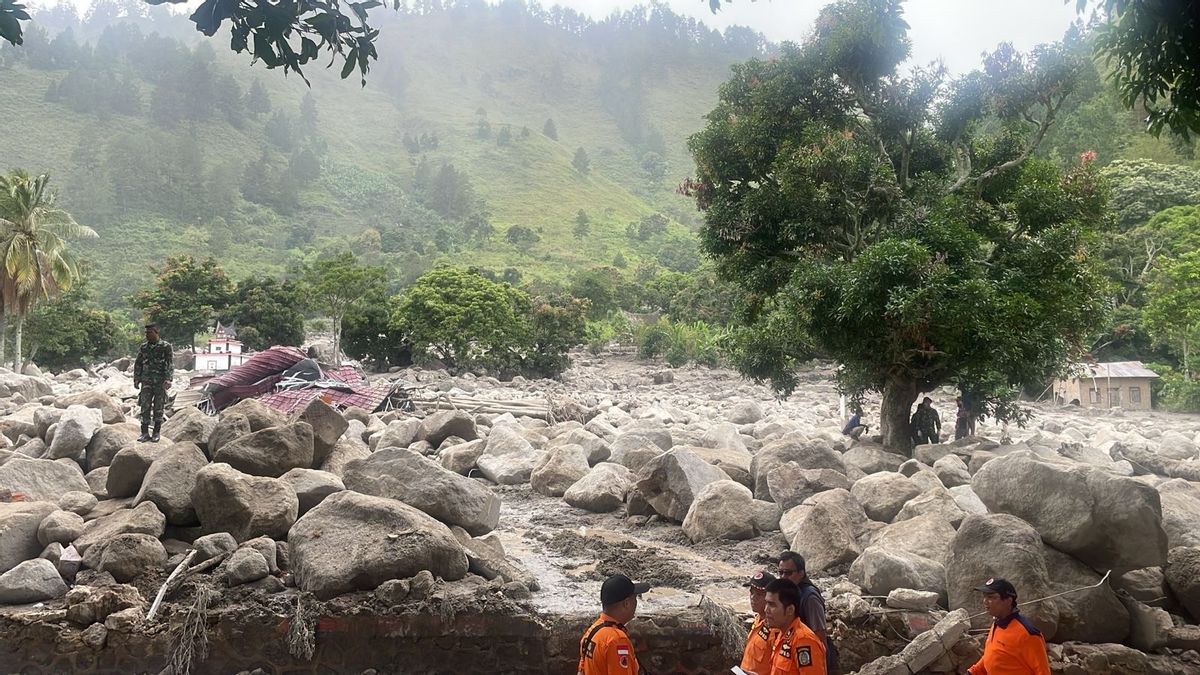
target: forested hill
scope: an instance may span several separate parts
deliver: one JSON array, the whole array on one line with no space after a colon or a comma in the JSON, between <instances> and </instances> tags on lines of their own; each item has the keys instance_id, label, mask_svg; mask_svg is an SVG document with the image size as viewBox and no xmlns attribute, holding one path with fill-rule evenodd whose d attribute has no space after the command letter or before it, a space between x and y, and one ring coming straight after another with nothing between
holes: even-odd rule
<instances>
[{"instance_id":1,"label":"forested hill","mask_svg":"<svg viewBox=\"0 0 1200 675\"><path fill-rule=\"evenodd\" d=\"M101 237L82 245L98 300L112 308L153 277L149 268L175 252L212 253L236 276L278 271L327 249L350 249L369 262L388 266L400 285L445 258L553 281L593 265L635 266L651 259L668 268L689 269L697 262L694 207L674 189L693 170L685 139L700 126L732 64L765 52L760 36L744 29L719 34L657 6L593 23L568 10L461 1L448 8L427 1L389 16L383 24L382 50L365 86L334 71L312 66L305 73L312 86L225 50L226 38L196 39L187 18L131 0L102 1L81 21L64 5L36 16L23 47L0 46L0 116L6 127L0 167L50 173L62 204Z\"/></svg>"}]
</instances>

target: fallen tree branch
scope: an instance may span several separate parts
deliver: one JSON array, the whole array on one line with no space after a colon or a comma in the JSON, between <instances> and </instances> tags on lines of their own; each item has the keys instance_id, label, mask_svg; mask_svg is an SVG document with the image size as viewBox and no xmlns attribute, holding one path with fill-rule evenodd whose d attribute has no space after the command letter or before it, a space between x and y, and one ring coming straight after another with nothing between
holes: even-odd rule
<instances>
[{"instance_id":1,"label":"fallen tree branch","mask_svg":"<svg viewBox=\"0 0 1200 675\"><path fill-rule=\"evenodd\" d=\"M184 558L175 568L161 586L151 606L146 618L147 623L153 621L164 598L168 587L171 583L182 571L186 569L188 564L198 552L194 549L188 552Z\"/></svg>"}]
</instances>

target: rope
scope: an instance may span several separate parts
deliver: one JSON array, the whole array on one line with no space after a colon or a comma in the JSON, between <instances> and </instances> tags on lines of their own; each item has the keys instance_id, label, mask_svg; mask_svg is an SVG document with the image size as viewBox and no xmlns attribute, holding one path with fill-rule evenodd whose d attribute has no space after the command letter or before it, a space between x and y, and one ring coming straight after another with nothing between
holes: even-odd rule
<instances>
[{"instance_id":1,"label":"rope","mask_svg":"<svg viewBox=\"0 0 1200 675\"><path fill-rule=\"evenodd\" d=\"M1021 603L1025 606L1039 603L1048 600L1084 590L1098 588L1106 582L1111 574L1111 568L1096 584L1083 586L1040 598ZM969 619L973 619L988 614L984 611L970 616Z\"/></svg>"}]
</instances>

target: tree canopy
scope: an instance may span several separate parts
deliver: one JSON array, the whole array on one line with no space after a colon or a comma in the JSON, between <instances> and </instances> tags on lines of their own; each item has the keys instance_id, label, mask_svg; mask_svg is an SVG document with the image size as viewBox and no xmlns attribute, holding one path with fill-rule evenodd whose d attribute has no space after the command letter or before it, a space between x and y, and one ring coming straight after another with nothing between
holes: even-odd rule
<instances>
[{"instance_id":1,"label":"tree canopy","mask_svg":"<svg viewBox=\"0 0 1200 675\"><path fill-rule=\"evenodd\" d=\"M1025 56L1006 45L986 57L983 69L950 82L936 65L901 76L896 69L909 55L907 29L897 0L842 0L822 9L813 39L802 47L788 47L773 61L754 60L736 67L704 129L690 140L699 175L684 186L705 213L704 247L717 261L723 276L740 284L750 299L735 338L735 364L746 374L788 393L796 384L793 365L818 353L840 361L839 387L859 399L868 391L882 392L881 430L888 447L909 448L909 411L919 392L952 382L974 393L979 411L1012 418L1011 402L1020 388L1054 375L1082 346L1104 313L1103 277L1089 256L1096 231L1103 224L1105 197L1090 155L1064 174L1052 163L1031 157L1069 98L1081 57L1077 44L1046 45Z\"/></svg>"},{"instance_id":2,"label":"tree canopy","mask_svg":"<svg viewBox=\"0 0 1200 675\"><path fill-rule=\"evenodd\" d=\"M199 261L191 255L169 256L163 268L154 270L156 274L155 287L139 290L132 299L133 304L142 310L146 321L157 323L163 336L168 340L194 347L195 334L205 329L216 316L216 312L228 306L234 290L233 284L216 259L211 257Z\"/></svg>"}]
</instances>

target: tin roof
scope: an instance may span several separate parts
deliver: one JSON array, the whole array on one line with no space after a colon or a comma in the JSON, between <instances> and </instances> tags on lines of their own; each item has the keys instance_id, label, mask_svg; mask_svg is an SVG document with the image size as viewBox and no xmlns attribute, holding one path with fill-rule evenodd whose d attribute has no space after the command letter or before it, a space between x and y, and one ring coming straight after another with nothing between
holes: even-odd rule
<instances>
[{"instance_id":1,"label":"tin roof","mask_svg":"<svg viewBox=\"0 0 1200 675\"><path fill-rule=\"evenodd\" d=\"M1141 361L1122 361L1122 362L1088 363L1078 364L1078 372L1073 376L1077 379L1090 379L1095 378L1099 379L1116 378L1158 378L1159 375L1145 367Z\"/></svg>"}]
</instances>

